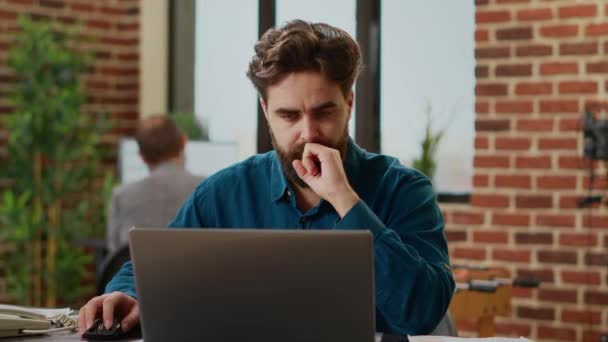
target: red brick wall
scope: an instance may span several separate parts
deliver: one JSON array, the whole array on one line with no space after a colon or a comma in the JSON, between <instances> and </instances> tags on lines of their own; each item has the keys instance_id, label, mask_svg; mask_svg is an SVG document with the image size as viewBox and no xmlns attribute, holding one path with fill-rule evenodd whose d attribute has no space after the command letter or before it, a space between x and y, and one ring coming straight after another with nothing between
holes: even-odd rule
<instances>
[{"instance_id":1,"label":"red brick wall","mask_svg":"<svg viewBox=\"0 0 608 342\"><path fill-rule=\"evenodd\" d=\"M512 316L497 320L497 335L530 336L534 340L599 341L599 333L608 334L608 209L605 203L592 209L577 209L577 199L587 195L588 175L582 153L581 115L587 106L608 108L608 1L476 0L476 89L476 126L474 169L474 188L470 205L444 205L452 263L506 267L513 276L535 276L544 282L538 290L515 289ZM607 168L597 164L597 194L608 195ZM464 322L460 328L475 328Z\"/></svg>"},{"instance_id":2,"label":"red brick wall","mask_svg":"<svg viewBox=\"0 0 608 342\"><path fill-rule=\"evenodd\" d=\"M89 98L82 114L109 112L113 120L114 127L111 133L104 137L104 143L114 150L119 137L132 134L138 117L139 91L139 0L4 0L0 0L0 153L5 153L3 147L8 135L2 123L4 115L12 110L7 99L15 79L14 75L7 65L8 52L18 28L16 19L19 14L29 14L36 18L49 18L71 25L79 21L83 33L94 38L94 42L83 44L84 47L94 52L95 56L92 70L84 79ZM0 261L0 303L4 296L4 283L2 279L2 270ZM106 168L115 169L115 157L106 160ZM7 247L0 244L0 253Z\"/></svg>"},{"instance_id":3,"label":"red brick wall","mask_svg":"<svg viewBox=\"0 0 608 342\"><path fill-rule=\"evenodd\" d=\"M21 14L30 14L35 18L50 18L70 25L79 22L84 34L94 37L94 41L83 45L88 49L94 52L95 58L92 72L84 78L89 97L88 103L83 110L85 114L106 111L111 113L115 127L112 133L106 139L108 143L114 144L119 136L133 133L134 124L138 118L139 66L139 0L98 0L94 1L80 0L0 0L0 121L5 113L12 111L6 97L15 79L7 64L8 52L17 29L16 17ZM0 147L5 143L6 133L0 125Z\"/></svg>"}]
</instances>

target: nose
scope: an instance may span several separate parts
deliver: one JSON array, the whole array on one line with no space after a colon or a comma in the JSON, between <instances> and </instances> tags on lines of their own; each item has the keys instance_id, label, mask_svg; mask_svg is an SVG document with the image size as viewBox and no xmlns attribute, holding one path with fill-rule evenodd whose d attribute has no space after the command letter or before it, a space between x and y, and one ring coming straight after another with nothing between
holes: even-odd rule
<instances>
[{"instance_id":1,"label":"nose","mask_svg":"<svg viewBox=\"0 0 608 342\"><path fill-rule=\"evenodd\" d=\"M319 134L318 123L308 115L304 115L301 121L302 127L301 125L300 137L303 142L315 142L319 139Z\"/></svg>"}]
</instances>

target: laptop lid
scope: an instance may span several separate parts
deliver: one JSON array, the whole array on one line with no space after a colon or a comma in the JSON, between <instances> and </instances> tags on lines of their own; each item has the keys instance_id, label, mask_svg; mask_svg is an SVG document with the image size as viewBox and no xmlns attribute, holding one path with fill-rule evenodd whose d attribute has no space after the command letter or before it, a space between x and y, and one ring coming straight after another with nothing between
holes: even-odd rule
<instances>
[{"instance_id":1,"label":"laptop lid","mask_svg":"<svg viewBox=\"0 0 608 342\"><path fill-rule=\"evenodd\" d=\"M138 228L130 231L130 245L136 278L136 284L141 314L143 335L145 342L168 341L329 341L374 342L375 322L373 256L373 238L369 231L335 231L203 229L147 229Z\"/></svg>"}]
</instances>

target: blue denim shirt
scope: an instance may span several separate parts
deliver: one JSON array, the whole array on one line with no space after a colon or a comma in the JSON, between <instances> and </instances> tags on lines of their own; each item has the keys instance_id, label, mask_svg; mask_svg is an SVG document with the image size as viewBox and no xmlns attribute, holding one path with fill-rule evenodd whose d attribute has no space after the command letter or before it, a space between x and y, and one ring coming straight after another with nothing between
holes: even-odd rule
<instances>
[{"instance_id":1,"label":"blue denim shirt","mask_svg":"<svg viewBox=\"0 0 608 342\"><path fill-rule=\"evenodd\" d=\"M369 229L374 237L376 328L379 332L407 334L425 334L433 330L447 310L455 285L451 274L443 221L430 180L418 171L404 167L395 158L369 153L361 149L351 139L344 165L350 183L361 199L342 219L328 202L322 200L319 205L305 212L298 210L293 191L282 170L275 151L257 155L218 172L202 182L181 208L169 226L183 228L190 227L308 229ZM107 286L106 292L121 291L136 298L132 266L129 261Z\"/></svg>"}]
</instances>

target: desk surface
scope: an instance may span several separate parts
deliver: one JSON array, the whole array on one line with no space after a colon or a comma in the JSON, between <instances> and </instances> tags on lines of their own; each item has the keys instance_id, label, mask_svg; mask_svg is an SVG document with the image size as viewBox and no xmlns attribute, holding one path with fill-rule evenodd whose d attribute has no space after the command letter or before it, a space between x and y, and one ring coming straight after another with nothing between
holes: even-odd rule
<instances>
[{"instance_id":1,"label":"desk surface","mask_svg":"<svg viewBox=\"0 0 608 342\"><path fill-rule=\"evenodd\" d=\"M0 342L9 341L28 341L51 342L59 342L82 341L80 335L76 332L59 332L42 335L34 335L30 336L18 337L4 339L0 339ZM125 342L130 341L142 341L144 340L131 338L131 339L120 340Z\"/></svg>"},{"instance_id":2,"label":"desk surface","mask_svg":"<svg viewBox=\"0 0 608 342\"><path fill-rule=\"evenodd\" d=\"M23 337L0 339L0 342L7 341L28 341L51 342L63 342L78 341L82 341L78 333L60 332L51 334L43 335L39 335ZM390 341L397 341L396 339L390 338L385 338L383 339L381 334L376 334L375 342ZM134 342L139 341L144 341L140 339L127 339L123 342L132 341Z\"/></svg>"}]
</instances>

